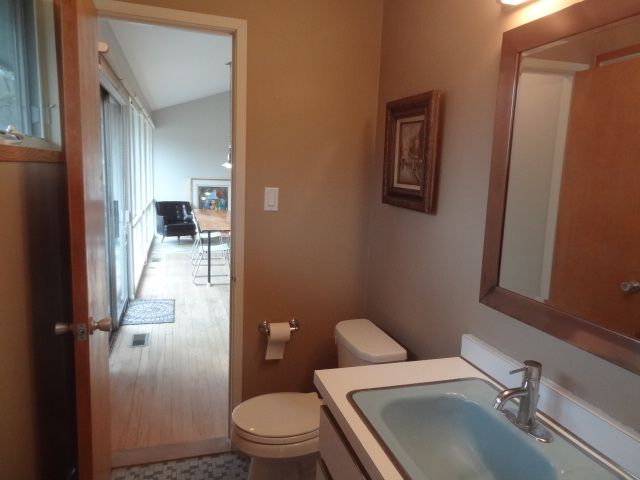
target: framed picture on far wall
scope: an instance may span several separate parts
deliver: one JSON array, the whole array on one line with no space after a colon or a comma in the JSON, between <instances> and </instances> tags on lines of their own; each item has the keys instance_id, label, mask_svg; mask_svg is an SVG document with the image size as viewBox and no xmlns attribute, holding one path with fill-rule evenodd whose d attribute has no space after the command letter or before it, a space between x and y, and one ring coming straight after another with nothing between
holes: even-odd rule
<instances>
[{"instance_id":1,"label":"framed picture on far wall","mask_svg":"<svg viewBox=\"0 0 640 480\"><path fill-rule=\"evenodd\" d=\"M437 187L439 123L441 92L436 90L387 103L385 141L382 202L388 204L433 214L435 210Z\"/></svg>"},{"instance_id":2,"label":"framed picture on far wall","mask_svg":"<svg viewBox=\"0 0 640 480\"><path fill-rule=\"evenodd\" d=\"M231 208L231 181L222 179L211 179L191 178L191 200L192 208L203 209L220 210L229 211Z\"/></svg>"}]
</instances>

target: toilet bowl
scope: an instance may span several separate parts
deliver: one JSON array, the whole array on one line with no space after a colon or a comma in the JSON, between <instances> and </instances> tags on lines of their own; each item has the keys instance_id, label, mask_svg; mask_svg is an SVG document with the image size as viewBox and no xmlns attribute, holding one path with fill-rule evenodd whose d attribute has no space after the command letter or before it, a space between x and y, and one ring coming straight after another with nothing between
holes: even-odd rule
<instances>
[{"instance_id":1,"label":"toilet bowl","mask_svg":"<svg viewBox=\"0 0 640 480\"><path fill-rule=\"evenodd\" d=\"M231 440L235 448L252 457L249 478L253 480L273 479L294 480L313 477L318 448L319 415L321 402L316 393L298 393L284 392L258 396L241 403L233 410Z\"/></svg>"},{"instance_id":2,"label":"toilet bowl","mask_svg":"<svg viewBox=\"0 0 640 480\"><path fill-rule=\"evenodd\" d=\"M315 466L318 454L318 436L321 401L316 393L281 392L262 395L247 400L238 405L232 412L231 442L235 448L251 457L249 480L311 480L315 478ZM339 322L336 326L335 337L338 348L338 366L342 367L402 361L406 360L406 350L367 319L356 319Z\"/></svg>"}]
</instances>

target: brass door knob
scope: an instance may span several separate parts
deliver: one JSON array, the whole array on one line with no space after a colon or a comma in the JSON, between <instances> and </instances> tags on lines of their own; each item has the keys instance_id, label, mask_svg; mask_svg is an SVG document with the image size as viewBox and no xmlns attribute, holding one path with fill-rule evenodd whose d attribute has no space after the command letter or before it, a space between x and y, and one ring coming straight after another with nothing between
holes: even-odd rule
<instances>
[{"instance_id":1,"label":"brass door knob","mask_svg":"<svg viewBox=\"0 0 640 480\"><path fill-rule=\"evenodd\" d=\"M621 283L621 290L625 293L636 293L640 292L640 282L638 281L626 281Z\"/></svg>"},{"instance_id":2,"label":"brass door knob","mask_svg":"<svg viewBox=\"0 0 640 480\"><path fill-rule=\"evenodd\" d=\"M98 330L106 332L110 332L112 329L111 317L107 317L95 322L93 319L90 319L90 333L93 334L95 330Z\"/></svg>"},{"instance_id":3,"label":"brass door knob","mask_svg":"<svg viewBox=\"0 0 640 480\"><path fill-rule=\"evenodd\" d=\"M60 335L73 332L73 328L72 324L70 324L58 322L59 323L55 323L54 327L54 331L56 335Z\"/></svg>"}]
</instances>

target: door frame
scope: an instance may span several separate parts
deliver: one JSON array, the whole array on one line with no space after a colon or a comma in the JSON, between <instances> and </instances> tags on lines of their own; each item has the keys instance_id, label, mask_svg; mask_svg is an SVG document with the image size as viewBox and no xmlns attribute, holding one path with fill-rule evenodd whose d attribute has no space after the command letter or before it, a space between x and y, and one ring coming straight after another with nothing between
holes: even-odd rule
<instances>
[{"instance_id":1,"label":"door frame","mask_svg":"<svg viewBox=\"0 0 640 480\"><path fill-rule=\"evenodd\" d=\"M233 40L232 64L233 68L232 83L232 104L233 108L232 143L233 157L232 180L232 226L233 234L231 238L232 246L230 318L229 393L231 410L242 401L242 353L243 321L244 279L245 192L246 136L247 46L247 20L241 19L131 3L112 0L93 0L98 17L142 22L208 32L232 34Z\"/></svg>"}]
</instances>

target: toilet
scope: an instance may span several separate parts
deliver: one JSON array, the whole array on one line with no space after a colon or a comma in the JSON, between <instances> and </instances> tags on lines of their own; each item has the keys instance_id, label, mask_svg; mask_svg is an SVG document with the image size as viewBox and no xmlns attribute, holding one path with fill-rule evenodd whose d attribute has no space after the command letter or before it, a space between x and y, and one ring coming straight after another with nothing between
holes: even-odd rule
<instances>
[{"instance_id":1,"label":"toilet","mask_svg":"<svg viewBox=\"0 0 640 480\"><path fill-rule=\"evenodd\" d=\"M251 457L249 480L310 480L315 478L315 468L318 452L318 432L321 401L316 393L304 393L282 392L256 396L241 403L232 412L231 442L235 448ZM406 350L366 318L340 321L335 328L335 339L337 346L339 367L345 367L405 361L407 356Z\"/></svg>"}]
</instances>

